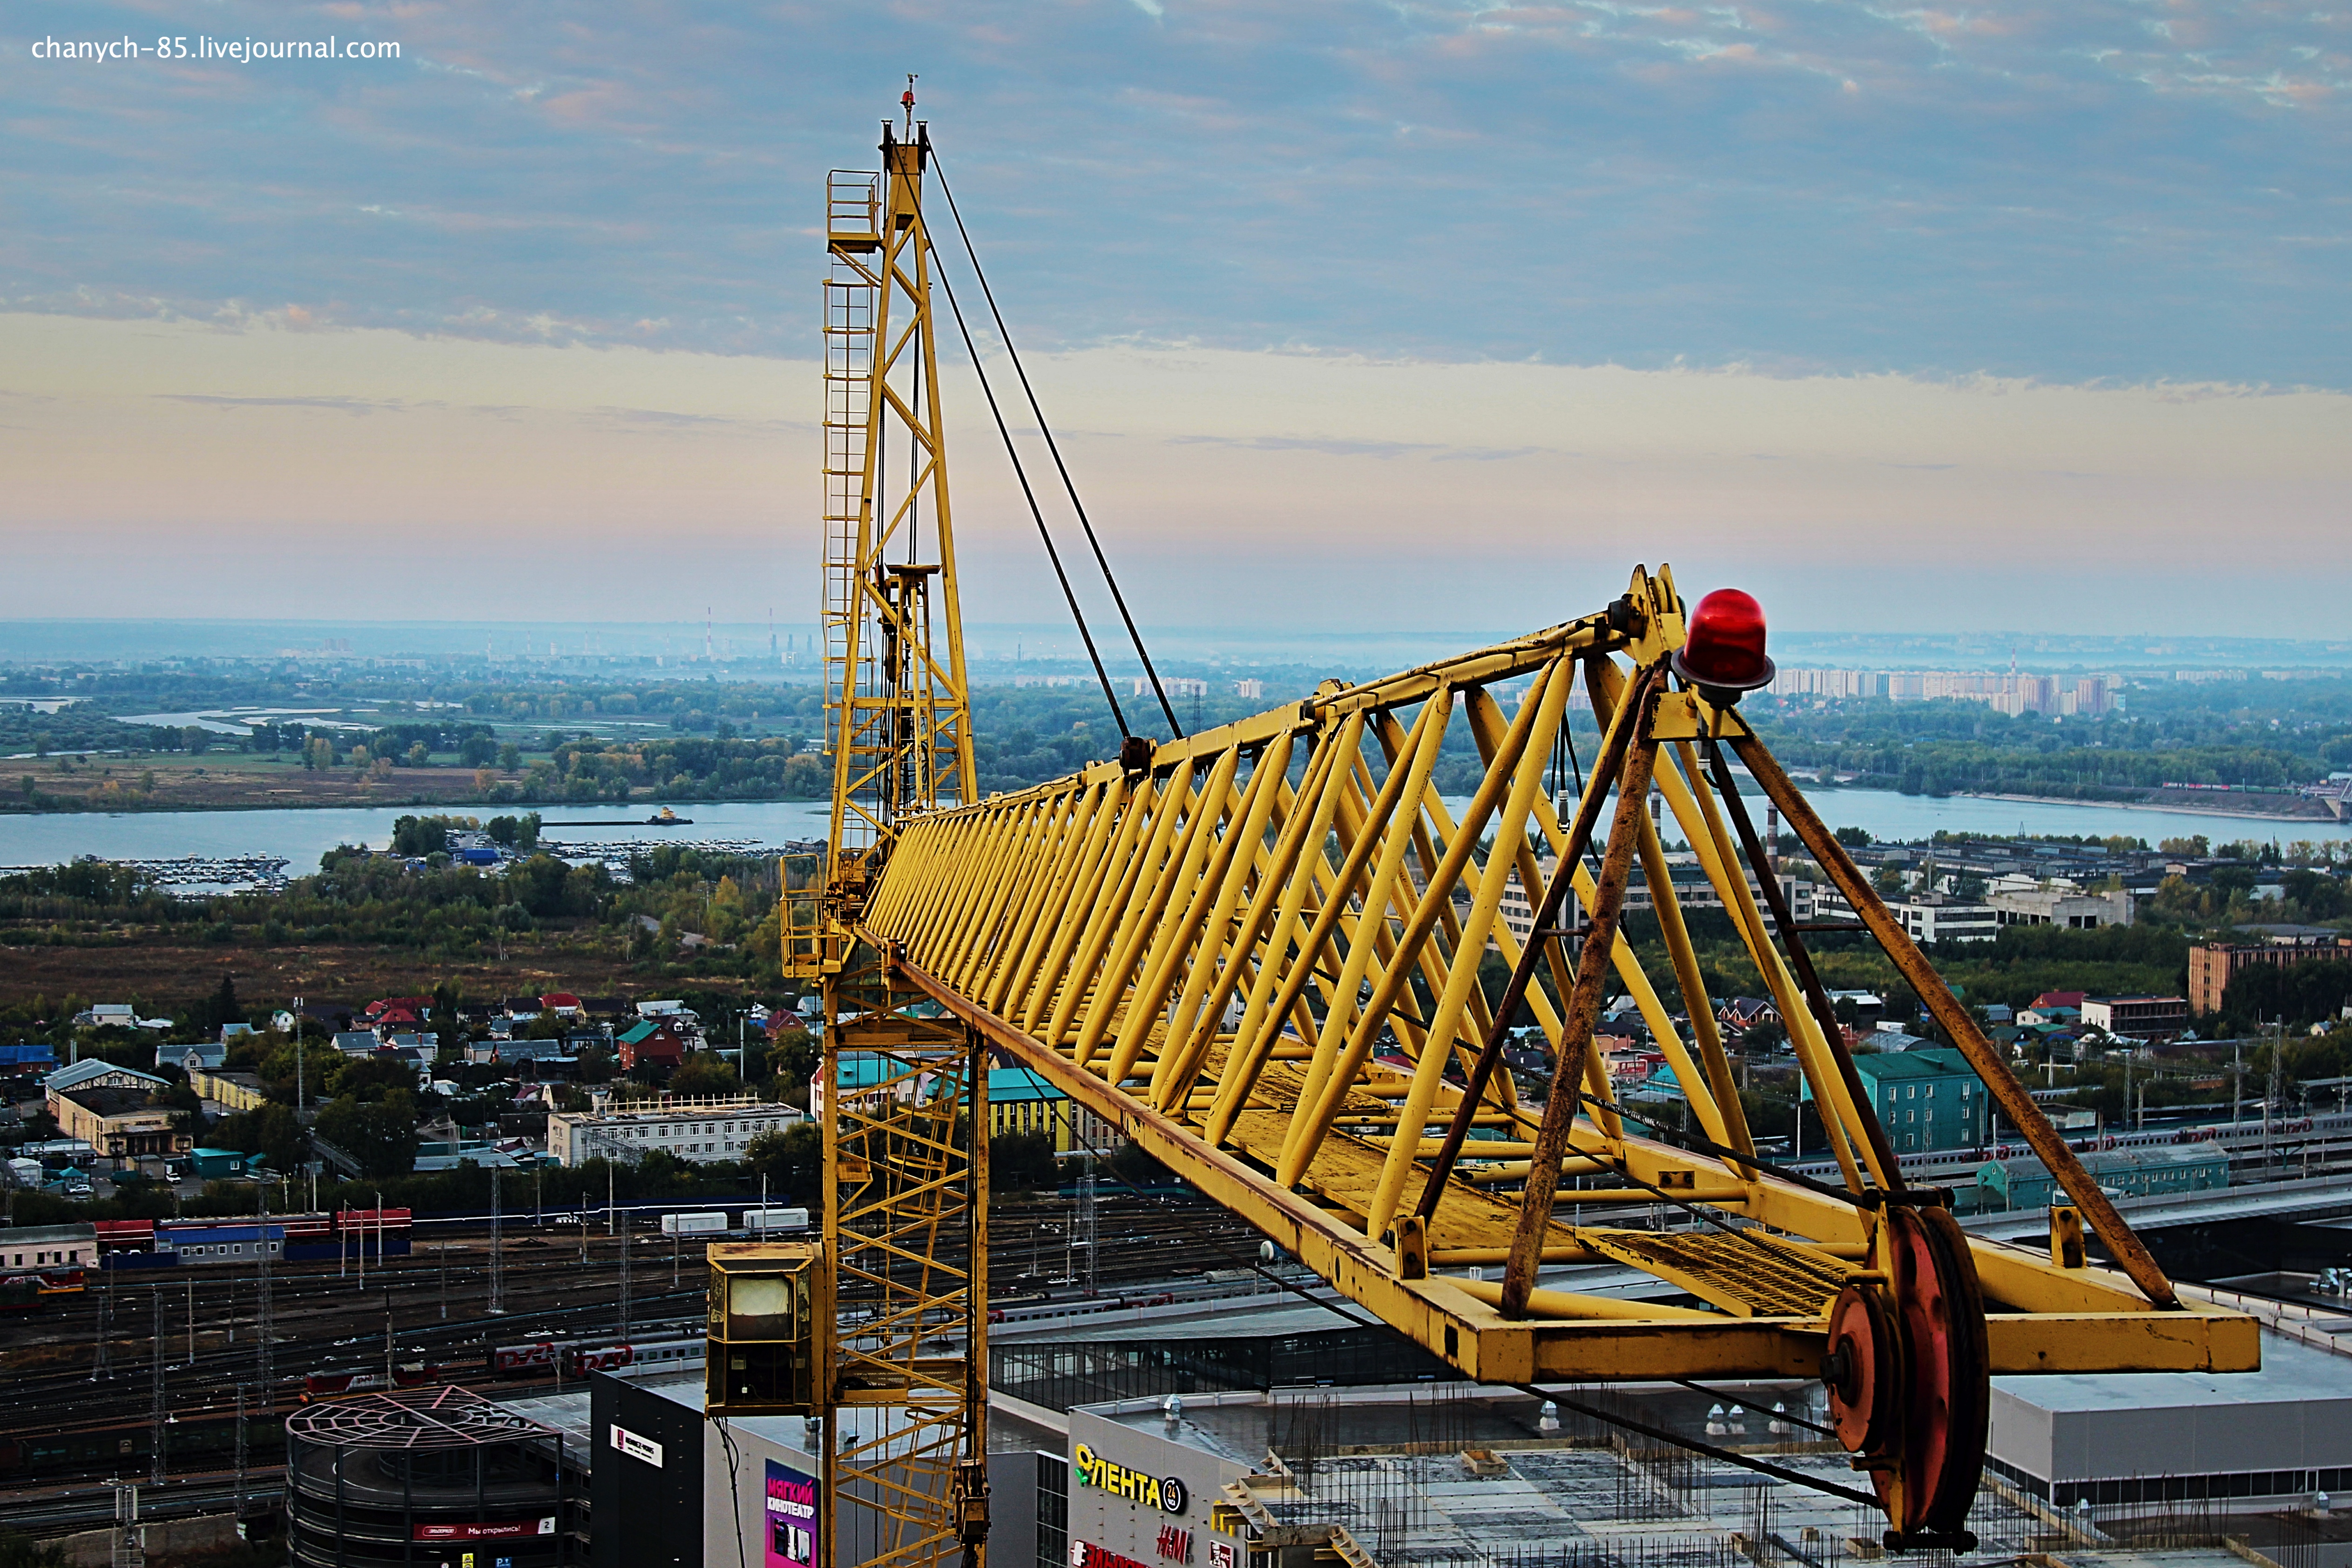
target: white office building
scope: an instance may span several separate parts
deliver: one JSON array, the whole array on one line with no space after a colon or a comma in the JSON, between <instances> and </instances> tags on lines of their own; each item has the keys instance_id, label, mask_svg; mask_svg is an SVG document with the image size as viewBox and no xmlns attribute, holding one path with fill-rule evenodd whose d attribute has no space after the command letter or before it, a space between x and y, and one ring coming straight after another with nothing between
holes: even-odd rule
<instances>
[{"instance_id":1,"label":"white office building","mask_svg":"<svg viewBox=\"0 0 2352 1568\"><path fill-rule=\"evenodd\" d=\"M806 1120L806 1113L792 1106L762 1100L754 1096L665 1097L653 1100L615 1103L600 1091L588 1111L553 1111L549 1116L548 1150L560 1163L570 1168L597 1158L632 1159L647 1151L660 1150L684 1161L699 1163L742 1160L751 1140L770 1131L782 1131Z\"/></svg>"}]
</instances>

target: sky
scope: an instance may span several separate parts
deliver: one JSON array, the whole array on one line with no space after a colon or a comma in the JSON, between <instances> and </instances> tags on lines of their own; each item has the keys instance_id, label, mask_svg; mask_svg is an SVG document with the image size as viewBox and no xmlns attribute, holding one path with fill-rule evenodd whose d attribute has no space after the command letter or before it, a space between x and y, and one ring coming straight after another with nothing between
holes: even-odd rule
<instances>
[{"instance_id":1,"label":"sky","mask_svg":"<svg viewBox=\"0 0 2352 1568\"><path fill-rule=\"evenodd\" d=\"M1737 582L1786 627L2341 634L2352 460L2352 9L2163 0L1932 8L1826 4L1186 4L1181 0L884 5L0 4L0 616L296 615L310 619L806 619L816 595L824 174L864 165L909 72L955 196L1138 615L1147 626L1355 631L1372 624L1496 636L1597 608L1640 563L1672 562L1686 592ZM1056 596L961 347L942 344L965 612L980 623L1046 620ZM221 59L220 43L331 37L397 58ZM127 37L140 58L45 58Z\"/></svg>"}]
</instances>

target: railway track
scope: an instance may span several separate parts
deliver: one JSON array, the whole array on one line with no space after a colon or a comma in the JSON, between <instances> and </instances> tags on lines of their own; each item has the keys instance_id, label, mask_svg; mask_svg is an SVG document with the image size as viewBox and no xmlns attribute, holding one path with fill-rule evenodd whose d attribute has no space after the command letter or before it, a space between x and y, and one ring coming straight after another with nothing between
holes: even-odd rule
<instances>
[{"instance_id":1,"label":"railway track","mask_svg":"<svg viewBox=\"0 0 2352 1568\"><path fill-rule=\"evenodd\" d=\"M620 1243L592 1232L583 1253L576 1233L508 1226L504 1244L504 1313L488 1312L488 1226L464 1226L367 1270L365 1288L332 1262L272 1268L273 1388L268 1401L255 1388L257 1281L254 1270L194 1266L160 1277L116 1274L109 1316L110 1375L93 1381L94 1346L106 1276L81 1297L57 1298L32 1316L0 1326L16 1412L8 1429L16 1438L128 1436L142 1447L136 1458L87 1468L83 1475L143 1468L152 1416L156 1318L162 1317L166 1411L175 1426L204 1427L232 1422L237 1384L248 1386L248 1421L261 1428L300 1405L303 1374L317 1370L383 1367L389 1310L394 1356L401 1362L485 1359L492 1346L616 1331L619 1314ZM1096 1281L1106 1294L1254 1262L1260 1238L1253 1228L1200 1200L1109 1192L1098 1199ZM1073 1290L1085 1271L1069 1201L1020 1199L992 1205L992 1274L998 1299L1027 1300ZM698 1240L671 1247L667 1238L637 1230L630 1247L632 1338L640 1341L698 1330L703 1303ZM556 1376L488 1379L483 1384L520 1394L577 1384ZM188 1327L194 1314L196 1353L190 1359ZM11 1511L22 1492L0 1491Z\"/></svg>"}]
</instances>

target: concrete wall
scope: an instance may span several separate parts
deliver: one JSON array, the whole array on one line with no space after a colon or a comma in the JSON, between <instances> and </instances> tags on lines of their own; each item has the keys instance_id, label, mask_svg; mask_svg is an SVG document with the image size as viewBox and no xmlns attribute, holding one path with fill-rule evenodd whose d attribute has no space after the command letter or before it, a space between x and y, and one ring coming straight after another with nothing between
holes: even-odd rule
<instances>
[{"instance_id":1,"label":"concrete wall","mask_svg":"<svg viewBox=\"0 0 2352 1568\"><path fill-rule=\"evenodd\" d=\"M194 1557L227 1552L243 1544L233 1515L217 1515L142 1524L144 1551L152 1557ZM75 1533L54 1543L62 1547L67 1562L75 1568L106 1568L113 1560L114 1531L110 1529Z\"/></svg>"}]
</instances>

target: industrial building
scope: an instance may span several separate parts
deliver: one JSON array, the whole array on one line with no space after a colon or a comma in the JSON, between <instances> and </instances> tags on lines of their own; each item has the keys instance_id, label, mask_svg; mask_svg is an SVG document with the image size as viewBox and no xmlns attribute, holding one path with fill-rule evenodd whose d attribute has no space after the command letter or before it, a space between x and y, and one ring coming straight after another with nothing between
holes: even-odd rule
<instances>
[{"instance_id":1,"label":"industrial building","mask_svg":"<svg viewBox=\"0 0 2352 1568\"><path fill-rule=\"evenodd\" d=\"M152 1094L172 1086L157 1076L92 1058L50 1073L44 1086L47 1107L64 1137L87 1142L100 1155L123 1163L187 1153L194 1146L194 1136L179 1130L171 1108L152 1103Z\"/></svg>"},{"instance_id":2,"label":"industrial building","mask_svg":"<svg viewBox=\"0 0 2352 1568\"><path fill-rule=\"evenodd\" d=\"M614 1102L607 1090L594 1093L589 1111L552 1111L548 1118L548 1154L568 1168L595 1158L630 1159L656 1149L694 1163L742 1159L751 1141L764 1132L783 1130L807 1120L806 1113L792 1106L761 1100L756 1096L682 1097L662 1096L652 1101Z\"/></svg>"},{"instance_id":3,"label":"industrial building","mask_svg":"<svg viewBox=\"0 0 2352 1568\"><path fill-rule=\"evenodd\" d=\"M11 1269L38 1269L59 1267L86 1267L95 1263L99 1254L96 1226L89 1222L71 1224L0 1228L0 1266Z\"/></svg>"}]
</instances>

